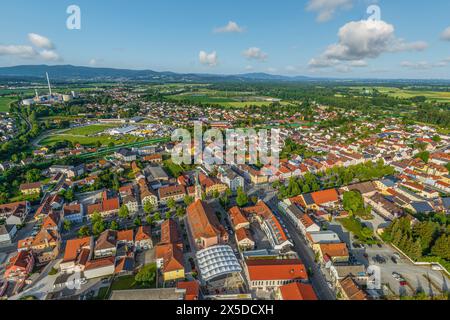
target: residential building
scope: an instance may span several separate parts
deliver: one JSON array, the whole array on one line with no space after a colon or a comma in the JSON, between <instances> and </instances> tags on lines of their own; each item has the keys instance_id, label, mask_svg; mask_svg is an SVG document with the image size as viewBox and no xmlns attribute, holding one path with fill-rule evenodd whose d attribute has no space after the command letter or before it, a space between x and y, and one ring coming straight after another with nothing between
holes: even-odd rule
<instances>
[{"instance_id":1,"label":"residential building","mask_svg":"<svg viewBox=\"0 0 450 320\"><path fill-rule=\"evenodd\" d=\"M187 207L187 221L191 236L192 236L197 249L204 249L219 244L228 243L228 234L224 228L220 223L212 208L205 202L200 200L198 200Z\"/></svg>"}]
</instances>

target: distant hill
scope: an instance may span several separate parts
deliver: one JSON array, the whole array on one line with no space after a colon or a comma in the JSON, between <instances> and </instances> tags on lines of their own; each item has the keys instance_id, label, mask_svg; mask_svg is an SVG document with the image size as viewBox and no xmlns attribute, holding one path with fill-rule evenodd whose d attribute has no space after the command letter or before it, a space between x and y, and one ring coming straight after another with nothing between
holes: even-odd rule
<instances>
[{"instance_id":1,"label":"distant hill","mask_svg":"<svg viewBox=\"0 0 450 320\"><path fill-rule=\"evenodd\" d=\"M290 77L260 73L252 73L237 75L196 74L182 74L171 72L158 72L151 70L138 70L90 67L67 65L57 65L53 66L43 65L21 65L10 67L0 67L0 76L9 78L13 77L22 78L44 78L46 72L48 72L52 80L75 81L81 80L102 81L124 80L139 81L152 81L159 82L163 81L172 82L217 82L240 81L244 82L297 81L304 81L310 79L306 77Z\"/></svg>"},{"instance_id":2,"label":"distant hill","mask_svg":"<svg viewBox=\"0 0 450 320\"><path fill-rule=\"evenodd\" d=\"M0 67L0 80L12 81L16 80L35 81L45 81L45 72L48 72L52 81L70 82L83 81L97 82L102 81L139 81L161 83L174 82L197 83L211 83L228 82L257 83L282 82L290 83L311 82L327 82L349 84L347 83L376 84L397 84L402 85L409 84L413 85L418 84L428 84L435 85L439 84L448 85L450 80L446 79L421 79L417 80L411 79L364 79L348 78L344 79L332 78L317 78L302 76L286 76L263 73L252 73L231 75L209 74L199 74L191 73L183 74L171 72L159 72L151 70L140 70L105 68L65 65L20 65L11 67Z\"/></svg>"}]
</instances>

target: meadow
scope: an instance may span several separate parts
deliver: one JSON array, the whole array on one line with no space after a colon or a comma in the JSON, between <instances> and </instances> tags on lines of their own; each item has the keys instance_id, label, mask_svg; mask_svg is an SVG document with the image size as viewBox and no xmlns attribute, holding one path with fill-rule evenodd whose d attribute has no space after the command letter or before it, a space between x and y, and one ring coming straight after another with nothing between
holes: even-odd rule
<instances>
[{"instance_id":1,"label":"meadow","mask_svg":"<svg viewBox=\"0 0 450 320\"><path fill-rule=\"evenodd\" d=\"M61 134L57 134L48 137L41 141L39 145L46 146L50 146L54 145L59 142L65 141L69 141L72 143L80 143L81 145L91 147L96 146L99 141L103 147L105 147L112 143L115 145L121 145L141 141L144 139L142 138L129 135L121 136L120 138L114 137L108 135L104 135L92 137L86 136L78 136Z\"/></svg>"},{"instance_id":2,"label":"meadow","mask_svg":"<svg viewBox=\"0 0 450 320\"><path fill-rule=\"evenodd\" d=\"M10 107L10 104L15 101L16 101L16 98L12 97L0 97L0 112L8 112Z\"/></svg>"},{"instance_id":3,"label":"meadow","mask_svg":"<svg viewBox=\"0 0 450 320\"><path fill-rule=\"evenodd\" d=\"M97 125L92 125L81 127L73 128L63 132L66 135L70 135L87 136L97 134L109 129L117 127L117 125L111 124L95 124Z\"/></svg>"}]
</instances>

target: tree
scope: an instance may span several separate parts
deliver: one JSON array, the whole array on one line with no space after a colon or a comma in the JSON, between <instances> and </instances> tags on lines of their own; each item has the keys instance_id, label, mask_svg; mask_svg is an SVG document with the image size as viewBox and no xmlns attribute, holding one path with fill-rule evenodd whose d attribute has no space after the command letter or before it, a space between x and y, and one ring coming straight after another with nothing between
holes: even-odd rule
<instances>
[{"instance_id":1,"label":"tree","mask_svg":"<svg viewBox=\"0 0 450 320\"><path fill-rule=\"evenodd\" d=\"M239 207L243 207L247 205L248 203L248 197L246 193L245 193L241 187L239 187L237 191L237 193L236 202Z\"/></svg>"},{"instance_id":2,"label":"tree","mask_svg":"<svg viewBox=\"0 0 450 320\"><path fill-rule=\"evenodd\" d=\"M126 205L122 205L119 210L118 214L120 218L125 219L127 219L129 216L129 210L127 206Z\"/></svg>"},{"instance_id":3,"label":"tree","mask_svg":"<svg viewBox=\"0 0 450 320\"><path fill-rule=\"evenodd\" d=\"M185 209L183 207L179 206L178 208L177 206L176 212L177 216L181 218L182 217L185 215Z\"/></svg>"},{"instance_id":4,"label":"tree","mask_svg":"<svg viewBox=\"0 0 450 320\"><path fill-rule=\"evenodd\" d=\"M71 230L72 222L69 220L64 220L64 230L67 232Z\"/></svg>"},{"instance_id":5,"label":"tree","mask_svg":"<svg viewBox=\"0 0 450 320\"><path fill-rule=\"evenodd\" d=\"M153 217L150 215L149 214L146 218L146 220L147 224L152 225L153 225L154 221L153 222Z\"/></svg>"},{"instance_id":6,"label":"tree","mask_svg":"<svg viewBox=\"0 0 450 320\"><path fill-rule=\"evenodd\" d=\"M140 218L138 216L134 221L134 225L137 227L141 226L142 224L142 222Z\"/></svg>"},{"instance_id":7,"label":"tree","mask_svg":"<svg viewBox=\"0 0 450 320\"><path fill-rule=\"evenodd\" d=\"M103 220L99 221L98 221L92 225L92 231L95 236L97 236L101 234L106 229L105 224Z\"/></svg>"},{"instance_id":8,"label":"tree","mask_svg":"<svg viewBox=\"0 0 450 320\"><path fill-rule=\"evenodd\" d=\"M151 214L149 213L153 212L154 208L153 204L149 201L146 201L144 204L144 208L143 208L145 213L147 214Z\"/></svg>"},{"instance_id":9,"label":"tree","mask_svg":"<svg viewBox=\"0 0 450 320\"><path fill-rule=\"evenodd\" d=\"M350 192L345 192L343 196L343 208L351 214L357 215L361 213L364 213L364 201L361 195L358 191L348 191Z\"/></svg>"},{"instance_id":10,"label":"tree","mask_svg":"<svg viewBox=\"0 0 450 320\"><path fill-rule=\"evenodd\" d=\"M39 181L41 177L41 171L37 169L32 169L27 171L25 177L27 181L27 182L31 183Z\"/></svg>"},{"instance_id":11,"label":"tree","mask_svg":"<svg viewBox=\"0 0 450 320\"><path fill-rule=\"evenodd\" d=\"M436 241L434 245L431 250L431 253L436 256L448 260L450 260L450 236L448 235L442 234Z\"/></svg>"},{"instance_id":12,"label":"tree","mask_svg":"<svg viewBox=\"0 0 450 320\"><path fill-rule=\"evenodd\" d=\"M110 229L113 230L119 230L119 225L116 221L112 221L110 225Z\"/></svg>"},{"instance_id":13,"label":"tree","mask_svg":"<svg viewBox=\"0 0 450 320\"><path fill-rule=\"evenodd\" d=\"M155 221L160 221L161 220L161 216L159 212L155 213L153 217Z\"/></svg>"},{"instance_id":14,"label":"tree","mask_svg":"<svg viewBox=\"0 0 450 320\"><path fill-rule=\"evenodd\" d=\"M174 210L176 206L176 203L174 199L172 198L170 198L167 202L167 206L170 210Z\"/></svg>"},{"instance_id":15,"label":"tree","mask_svg":"<svg viewBox=\"0 0 450 320\"><path fill-rule=\"evenodd\" d=\"M188 195L184 196L184 199L183 199L186 206L188 206L193 203L194 199L194 198Z\"/></svg>"},{"instance_id":16,"label":"tree","mask_svg":"<svg viewBox=\"0 0 450 320\"><path fill-rule=\"evenodd\" d=\"M136 275L134 280L142 285L148 285L152 284L155 280L156 276L156 264L152 264L146 265L143 267L141 269Z\"/></svg>"},{"instance_id":17,"label":"tree","mask_svg":"<svg viewBox=\"0 0 450 320\"><path fill-rule=\"evenodd\" d=\"M219 198L220 194L217 190L214 190L212 194L212 197L216 199Z\"/></svg>"},{"instance_id":18,"label":"tree","mask_svg":"<svg viewBox=\"0 0 450 320\"><path fill-rule=\"evenodd\" d=\"M90 231L88 226L83 226L79 229L78 234L78 236L81 238L85 237L90 236Z\"/></svg>"}]
</instances>

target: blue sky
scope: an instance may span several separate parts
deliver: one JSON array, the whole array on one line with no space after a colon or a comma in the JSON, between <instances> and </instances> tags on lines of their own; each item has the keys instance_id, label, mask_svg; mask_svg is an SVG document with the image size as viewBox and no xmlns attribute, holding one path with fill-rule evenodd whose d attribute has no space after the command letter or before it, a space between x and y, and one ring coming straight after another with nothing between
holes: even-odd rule
<instances>
[{"instance_id":1,"label":"blue sky","mask_svg":"<svg viewBox=\"0 0 450 320\"><path fill-rule=\"evenodd\" d=\"M90 0L47 0L33 1L15 0L0 4L0 66L23 64L66 64L182 72L231 74L251 72L266 72L276 74L384 78L450 78L450 2L446 0L425 1L389 0L228 0L224 1L186 0ZM67 7L74 4L81 8L81 30L66 29ZM380 7L381 20L371 21L366 11L368 6L374 4Z\"/></svg>"}]
</instances>

